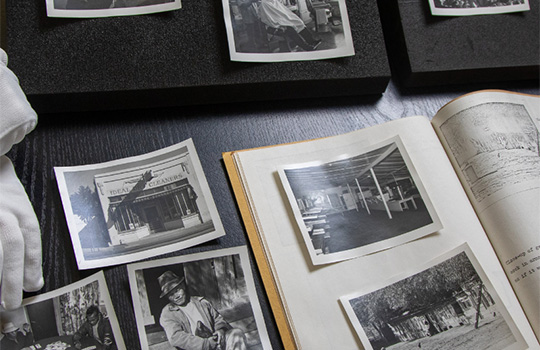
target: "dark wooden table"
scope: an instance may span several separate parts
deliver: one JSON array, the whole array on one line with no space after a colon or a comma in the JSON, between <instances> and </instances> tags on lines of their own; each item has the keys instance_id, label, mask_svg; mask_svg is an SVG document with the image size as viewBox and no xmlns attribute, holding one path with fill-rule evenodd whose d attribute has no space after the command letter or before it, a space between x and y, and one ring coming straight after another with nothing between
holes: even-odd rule
<instances>
[{"instance_id":1,"label":"dark wooden table","mask_svg":"<svg viewBox=\"0 0 540 350\"><path fill-rule=\"evenodd\" d=\"M354 97L308 100L196 106L160 109L150 109L41 115L37 128L8 153L33 204L42 228L44 277L45 285L42 292L54 290L95 273L97 270L78 271L53 170L53 166L69 166L102 162L149 152L192 138L196 147L227 234L225 237L188 249L172 252L165 256L175 256L248 244L247 239L222 161L221 152L334 135L412 115L425 115L432 117L438 109L450 100L462 94L483 88L497 88L526 93L539 94L538 81L529 81L484 85L421 89L405 92L392 81L383 96ZM111 296L127 348L133 350L140 348L129 286L126 265L104 268ZM270 338L274 349L283 349L253 258L253 271Z\"/></svg>"}]
</instances>

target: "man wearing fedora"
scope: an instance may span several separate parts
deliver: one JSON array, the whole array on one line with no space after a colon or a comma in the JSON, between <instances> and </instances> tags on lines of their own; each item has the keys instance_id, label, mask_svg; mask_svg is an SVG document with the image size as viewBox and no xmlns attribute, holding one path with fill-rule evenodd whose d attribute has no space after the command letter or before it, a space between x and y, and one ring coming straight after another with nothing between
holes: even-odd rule
<instances>
[{"instance_id":1,"label":"man wearing fedora","mask_svg":"<svg viewBox=\"0 0 540 350\"><path fill-rule=\"evenodd\" d=\"M242 330L233 328L212 305L210 302L201 297L191 296L188 290L185 277L180 278L171 271L167 271L157 278L162 291L160 298L166 297L170 301L162 310L160 322L165 331L170 344L178 349L185 350L246 350L246 339Z\"/></svg>"},{"instance_id":2,"label":"man wearing fedora","mask_svg":"<svg viewBox=\"0 0 540 350\"><path fill-rule=\"evenodd\" d=\"M0 350L20 350L31 345L32 345L32 339L23 334L12 322L8 322L4 324L2 332L4 336L0 342Z\"/></svg>"}]
</instances>

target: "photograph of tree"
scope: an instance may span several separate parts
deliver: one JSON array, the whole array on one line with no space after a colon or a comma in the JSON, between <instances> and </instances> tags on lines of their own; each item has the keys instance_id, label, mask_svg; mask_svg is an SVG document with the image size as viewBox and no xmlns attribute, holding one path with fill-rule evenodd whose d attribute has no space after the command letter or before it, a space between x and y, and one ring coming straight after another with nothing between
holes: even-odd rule
<instances>
[{"instance_id":1,"label":"photograph of tree","mask_svg":"<svg viewBox=\"0 0 540 350\"><path fill-rule=\"evenodd\" d=\"M371 292L365 294L342 297L341 301L363 344L370 349L391 349L395 350L424 348L441 350L450 349L505 349L516 344L521 337L513 332L513 324L498 297L491 289L491 285L481 278L466 251L462 251L449 258L426 269Z\"/></svg>"}]
</instances>

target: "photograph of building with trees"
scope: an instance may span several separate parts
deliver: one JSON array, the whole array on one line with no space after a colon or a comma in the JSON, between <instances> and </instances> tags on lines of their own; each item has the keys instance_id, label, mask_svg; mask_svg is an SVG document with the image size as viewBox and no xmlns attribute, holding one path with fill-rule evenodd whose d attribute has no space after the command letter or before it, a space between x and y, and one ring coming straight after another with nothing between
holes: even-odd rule
<instances>
[{"instance_id":1,"label":"photograph of building with trees","mask_svg":"<svg viewBox=\"0 0 540 350\"><path fill-rule=\"evenodd\" d=\"M425 348L442 350L447 349L504 349L517 342L503 311L503 307L476 271L466 252L462 252L429 268L377 290L360 296L345 297L341 299L345 308L353 311L355 320L351 319L352 323L361 324L361 329L355 329L361 338L367 338L370 344L364 344L368 349L392 349L396 350Z\"/></svg>"}]
</instances>

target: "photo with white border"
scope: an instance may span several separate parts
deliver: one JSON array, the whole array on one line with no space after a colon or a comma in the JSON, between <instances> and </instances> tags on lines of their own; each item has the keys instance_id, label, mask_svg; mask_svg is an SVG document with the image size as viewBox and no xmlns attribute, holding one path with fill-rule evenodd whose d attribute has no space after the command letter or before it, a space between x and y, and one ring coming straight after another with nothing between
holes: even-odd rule
<instances>
[{"instance_id":1,"label":"photo with white border","mask_svg":"<svg viewBox=\"0 0 540 350\"><path fill-rule=\"evenodd\" d=\"M461 16L482 15L497 14L530 11L529 0L429 0L432 15L447 16Z\"/></svg>"},{"instance_id":2,"label":"photo with white border","mask_svg":"<svg viewBox=\"0 0 540 350\"><path fill-rule=\"evenodd\" d=\"M366 255L397 246L436 232L443 228L419 176L399 137L395 137L379 143L357 148L352 147L350 153L336 153L329 150L323 154L311 155L310 160L304 163L285 165L278 169L278 173L306 247L314 265L325 264Z\"/></svg>"},{"instance_id":3,"label":"photo with white border","mask_svg":"<svg viewBox=\"0 0 540 350\"><path fill-rule=\"evenodd\" d=\"M395 276L377 285L369 286L352 294L341 297L340 302L363 345L367 350L391 349L395 350L410 349L462 349L519 350L528 348L525 341L508 311L467 244L464 244L417 268Z\"/></svg>"},{"instance_id":4,"label":"photo with white border","mask_svg":"<svg viewBox=\"0 0 540 350\"><path fill-rule=\"evenodd\" d=\"M95 268L126 263L194 246L224 236L225 232L192 140L189 139L178 144L145 154L97 164L54 168L65 214L79 269Z\"/></svg>"},{"instance_id":5,"label":"photo with white border","mask_svg":"<svg viewBox=\"0 0 540 350\"><path fill-rule=\"evenodd\" d=\"M350 56L355 54L345 0L320 1L314 2L310 0L222 0L230 55L232 61L259 62L300 61L325 59Z\"/></svg>"},{"instance_id":6,"label":"photo with white border","mask_svg":"<svg viewBox=\"0 0 540 350\"><path fill-rule=\"evenodd\" d=\"M11 337L16 335L21 349L45 350L90 349L125 350L125 345L107 287L104 275L101 270L98 273L59 289L32 297L24 299L21 307L15 310L9 311L3 310L0 315L4 337L9 337L6 331L12 331ZM96 340L91 334L92 326L100 330ZM0 344L5 344L6 340L1 337Z\"/></svg>"},{"instance_id":7,"label":"photo with white border","mask_svg":"<svg viewBox=\"0 0 540 350\"><path fill-rule=\"evenodd\" d=\"M225 349L224 343L235 344L246 350L270 350L271 346L257 296L246 246L236 247L127 265L129 280L140 341L143 349L186 348L197 345L204 349L212 339ZM220 329L224 330L221 340L216 339ZM199 311L194 313L192 307Z\"/></svg>"},{"instance_id":8,"label":"photo with white border","mask_svg":"<svg viewBox=\"0 0 540 350\"><path fill-rule=\"evenodd\" d=\"M168 11L177 10L182 7L181 0L46 0L47 14L48 17L83 18L91 18L106 17L139 15L163 12Z\"/></svg>"}]
</instances>

